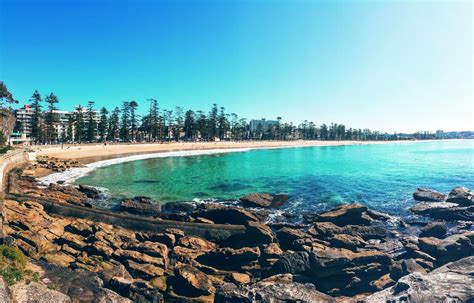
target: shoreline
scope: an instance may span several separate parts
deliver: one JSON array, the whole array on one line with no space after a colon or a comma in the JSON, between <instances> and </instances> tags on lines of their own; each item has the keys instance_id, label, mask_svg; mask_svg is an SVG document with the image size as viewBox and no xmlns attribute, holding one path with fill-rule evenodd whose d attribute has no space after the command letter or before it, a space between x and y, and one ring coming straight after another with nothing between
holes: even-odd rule
<instances>
[{"instance_id":1,"label":"shoreline","mask_svg":"<svg viewBox=\"0 0 474 303\"><path fill-rule=\"evenodd\" d=\"M439 141L442 140L401 140L399 141L248 141L238 142L234 141L230 142L184 142L162 143L109 144L109 145L98 144L90 145L74 145L54 146L51 147L35 146L31 148L35 150L38 157L46 156L48 157L66 160L75 160L84 165L100 161L139 155L154 154L172 152L195 151L239 149L268 149L308 147L345 146L362 145L391 144L413 143Z\"/></svg>"}]
</instances>

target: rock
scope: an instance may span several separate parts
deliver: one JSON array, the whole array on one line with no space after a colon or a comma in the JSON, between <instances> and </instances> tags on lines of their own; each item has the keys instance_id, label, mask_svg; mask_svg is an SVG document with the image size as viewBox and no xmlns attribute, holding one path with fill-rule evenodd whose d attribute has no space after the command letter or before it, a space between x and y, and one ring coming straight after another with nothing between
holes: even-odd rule
<instances>
[{"instance_id":1,"label":"rock","mask_svg":"<svg viewBox=\"0 0 474 303\"><path fill-rule=\"evenodd\" d=\"M301 230L285 227L281 229L276 233L276 236L280 245L283 249L292 249L293 243L295 241L300 239L304 239L311 238L311 236Z\"/></svg>"},{"instance_id":2,"label":"rock","mask_svg":"<svg viewBox=\"0 0 474 303\"><path fill-rule=\"evenodd\" d=\"M422 188L422 187L417 189L417 191L413 194L413 198L417 201L432 202L440 202L445 201L446 197L446 195L435 190L427 188Z\"/></svg>"},{"instance_id":3,"label":"rock","mask_svg":"<svg viewBox=\"0 0 474 303\"><path fill-rule=\"evenodd\" d=\"M151 264L159 267L166 268L167 263L167 259L164 258L152 257L146 254L137 251L129 250L123 250L119 249L119 250L114 251L112 257L118 260L119 262L124 263L128 260L131 260L140 263L147 264Z\"/></svg>"},{"instance_id":4,"label":"rock","mask_svg":"<svg viewBox=\"0 0 474 303\"><path fill-rule=\"evenodd\" d=\"M254 248L246 247L238 249L227 248L220 248L209 252L197 258L197 261L203 264L221 269L232 270L240 269L244 266L258 259L261 253L259 248L257 247Z\"/></svg>"},{"instance_id":5,"label":"rock","mask_svg":"<svg viewBox=\"0 0 474 303\"><path fill-rule=\"evenodd\" d=\"M251 279L249 275L241 273L240 273L235 272L231 273L231 278L234 283L239 284L247 284L251 282Z\"/></svg>"},{"instance_id":6,"label":"rock","mask_svg":"<svg viewBox=\"0 0 474 303\"><path fill-rule=\"evenodd\" d=\"M217 224L231 224L244 225L251 221L257 222L258 220L256 216L250 212L244 209L236 207L230 206L226 206L215 204L210 204L205 206L205 209L192 212L191 216L195 218L201 217L212 221Z\"/></svg>"},{"instance_id":7,"label":"rock","mask_svg":"<svg viewBox=\"0 0 474 303\"><path fill-rule=\"evenodd\" d=\"M282 274L300 274L308 272L311 268L311 263L310 256L307 252L303 252L287 252L283 253L275 264L271 268L267 273L271 275Z\"/></svg>"},{"instance_id":8,"label":"rock","mask_svg":"<svg viewBox=\"0 0 474 303\"><path fill-rule=\"evenodd\" d=\"M452 235L442 240L432 237L423 238L419 238L418 246L422 252L424 252L437 259L437 264L444 264L448 262L454 261L464 257L474 255L474 232L464 232L466 233Z\"/></svg>"},{"instance_id":9,"label":"rock","mask_svg":"<svg viewBox=\"0 0 474 303\"><path fill-rule=\"evenodd\" d=\"M411 273L418 272L422 274L426 274L426 270L413 259L406 259L401 262L402 273L403 271L404 275L406 275Z\"/></svg>"},{"instance_id":10,"label":"rock","mask_svg":"<svg viewBox=\"0 0 474 303\"><path fill-rule=\"evenodd\" d=\"M152 203L150 202L152 201L140 199L143 197L136 197L133 199L127 199L122 201L121 204L121 210L134 214L149 216L155 215L160 213L160 204L156 203Z\"/></svg>"},{"instance_id":11,"label":"rock","mask_svg":"<svg viewBox=\"0 0 474 303\"><path fill-rule=\"evenodd\" d=\"M358 203L350 203L352 204L343 205L329 211L323 213L318 216L318 221L323 222L330 222L334 224L339 226L354 225L370 225L372 221L371 217L366 213L367 207Z\"/></svg>"},{"instance_id":12,"label":"rock","mask_svg":"<svg viewBox=\"0 0 474 303\"><path fill-rule=\"evenodd\" d=\"M383 302L399 302L404 301L408 302L406 298L410 298L410 302L471 302L474 298L474 275L471 274L474 272L474 257L471 256L445 265L427 274L423 274L416 272L401 278L395 285L382 291L373 294L364 299L368 303Z\"/></svg>"},{"instance_id":13,"label":"rock","mask_svg":"<svg viewBox=\"0 0 474 303\"><path fill-rule=\"evenodd\" d=\"M256 193L252 193L240 198L240 200L244 207L252 207L273 208L277 208L283 205L288 199L288 195L284 194L278 194Z\"/></svg>"},{"instance_id":14,"label":"rock","mask_svg":"<svg viewBox=\"0 0 474 303\"><path fill-rule=\"evenodd\" d=\"M464 207L460 207L458 204L450 202L420 202L411 207L410 210L416 214L423 215L427 215L435 219L439 219L449 221L461 220L466 221L474 221L474 206Z\"/></svg>"},{"instance_id":15,"label":"rock","mask_svg":"<svg viewBox=\"0 0 474 303\"><path fill-rule=\"evenodd\" d=\"M304 284L293 282L286 283L278 282L259 282L259 283L248 285L243 285L239 287L231 283L226 283L218 287L215 299L215 302L259 302L263 303L284 302L316 302L320 303L335 302L335 300L329 296L317 291L313 284Z\"/></svg>"},{"instance_id":16,"label":"rock","mask_svg":"<svg viewBox=\"0 0 474 303\"><path fill-rule=\"evenodd\" d=\"M456 187L450 192L446 201L449 202L455 203L461 206L469 206L474 205L474 192L469 189L465 187Z\"/></svg>"},{"instance_id":17,"label":"rock","mask_svg":"<svg viewBox=\"0 0 474 303\"><path fill-rule=\"evenodd\" d=\"M35 282L31 282L28 284L22 283L14 285L10 288L12 293L13 301L19 303L28 303L32 302L39 303L68 303L72 302L69 296L55 290L49 289L45 286L41 284Z\"/></svg>"},{"instance_id":18,"label":"rock","mask_svg":"<svg viewBox=\"0 0 474 303\"><path fill-rule=\"evenodd\" d=\"M130 242L123 247L126 249L141 252L150 256L165 259L167 262L168 254L168 249L166 245L161 243L146 241L144 242Z\"/></svg>"},{"instance_id":19,"label":"rock","mask_svg":"<svg viewBox=\"0 0 474 303\"><path fill-rule=\"evenodd\" d=\"M271 229L265 224L253 221L249 221L247 224L245 233L241 234L237 234L230 237L225 241L224 246L227 246L235 248L248 247L253 247L274 242L275 237Z\"/></svg>"},{"instance_id":20,"label":"rock","mask_svg":"<svg viewBox=\"0 0 474 303\"><path fill-rule=\"evenodd\" d=\"M12 301L11 294L11 292L8 286L8 285L2 276L0 276L0 302L3 302L8 303Z\"/></svg>"},{"instance_id":21,"label":"rock","mask_svg":"<svg viewBox=\"0 0 474 303\"><path fill-rule=\"evenodd\" d=\"M279 257L279 256L283 254L283 252L282 250L277 243L271 243L267 245L263 245L264 249L262 253L263 256L269 258Z\"/></svg>"},{"instance_id":22,"label":"rock","mask_svg":"<svg viewBox=\"0 0 474 303\"><path fill-rule=\"evenodd\" d=\"M173 291L179 294L189 297L198 297L204 295L208 295L214 293L215 289L211 283L207 275L195 268L189 265L183 265L175 268L175 276L176 280L172 280Z\"/></svg>"},{"instance_id":23,"label":"rock","mask_svg":"<svg viewBox=\"0 0 474 303\"><path fill-rule=\"evenodd\" d=\"M425 226L421 229L420 237L429 237L442 238L446 235L447 229L444 223L440 222L431 222Z\"/></svg>"},{"instance_id":24,"label":"rock","mask_svg":"<svg viewBox=\"0 0 474 303\"><path fill-rule=\"evenodd\" d=\"M333 247L344 248L354 251L358 249L356 248L363 247L368 244L361 238L357 236L353 236L345 234L336 234L331 238L327 240L331 243L332 248Z\"/></svg>"},{"instance_id":25,"label":"rock","mask_svg":"<svg viewBox=\"0 0 474 303\"><path fill-rule=\"evenodd\" d=\"M359 237L366 241L372 239L382 239L386 237L386 230L381 227L375 226L368 226L348 225L341 227L329 222L317 222L307 231L312 235L325 239L331 238L337 234L345 234Z\"/></svg>"},{"instance_id":26,"label":"rock","mask_svg":"<svg viewBox=\"0 0 474 303\"><path fill-rule=\"evenodd\" d=\"M190 212L195 210L197 206L193 203L187 202L167 202L161 206L161 210L163 211L172 212Z\"/></svg>"},{"instance_id":27,"label":"rock","mask_svg":"<svg viewBox=\"0 0 474 303\"><path fill-rule=\"evenodd\" d=\"M134 278L141 278L145 279L150 280L156 277L162 276L164 275L164 271L162 268L155 266L151 264L140 264L135 262L131 260L127 260L127 267Z\"/></svg>"},{"instance_id":28,"label":"rock","mask_svg":"<svg viewBox=\"0 0 474 303\"><path fill-rule=\"evenodd\" d=\"M101 197L101 193L100 190L90 186L84 185L80 184L77 189L81 192L85 194L88 198L93 199L98 199Z\"/></svg>"}]
</instances>

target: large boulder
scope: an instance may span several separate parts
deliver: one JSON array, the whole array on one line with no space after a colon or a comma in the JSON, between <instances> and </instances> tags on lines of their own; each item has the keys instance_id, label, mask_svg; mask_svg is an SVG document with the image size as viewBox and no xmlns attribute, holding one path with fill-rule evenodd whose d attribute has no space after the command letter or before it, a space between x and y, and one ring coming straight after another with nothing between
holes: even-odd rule
<instances>
[{"instance_id":1,"label":"large boulder","mask_svg":"<svg viewBox=\"0 0 474 303\"><path fill-rule=\"evenodd\" d=\"M288 195L284 194L278 194L256 193L251 193L239 199L245 207L252 207L273 208L277 208L283 205L288 199Z\"/></svg>"},{"instance_id":2,"label":"large boulder","mask_svg":"<svg viewBox=\"0 0 474 303\"><path fill-rule=\"evenodd\" d=\"M175 269L175 279L171 279L174 292L187 297L197 297L205 295L209 295L215 292L215 289L208 277L208 276L199 270L189 265L181 265Z\"/></svg>"},{"instance_id":3,"label":"large boulder","mask_svg":"<svg viewBox=\"0 0 474 303\"><path fill-rule=\"evenodd\" d=\"M261 245L268 244L275 242L275 237L270 227L262 223L253 221L247 222L246 231L242 234L237 234L232 236L227 239L223 245L235 248L248 247L253 247Z\"/></svg>"},{"instance_id":4,"label":"large boulder","mask_svg":"<svg viewBox=\"0 0 474 303\"><path fill-rule=\"evenodd\" d=\"M449 193L448 198L446 201L455 203L461 206L469 206L474 205L474 192L471 190L465 187L456 187Z\"/></svg>"},{"instance_id":5,"label":"large boulder","mask_svg":"<svg viewBox=\"0 0 474 303\"><path fill-rule=\"evenodd\" d=\"M161 206L161 210L163 211L172 212L190 212L196 209L196 205L194 203L188 202L167 202Z\"/></svg>"},{"instance_id":6,"label":"large boulder","mask_svg":"<svg viewBox=\"0 0 474 303\"><path fill-rule=\"evenodd\" d=\"M410 209L413 213L421 215L426 215L432 218L441 220L452 221L458 220L469 221L474 221L474 206L462 207L456 203L448 202L420 202L411 207Z\"/></svg>"},{"instance_id":7,"label":"large boulder","mask_svg":"<svg viewBox=\"0 0 474 303\"><path fill-rule=\"evenodd\" d=\"M387 232L384 228L377 226L370 226L348 225L341 227L329 222L316 222L313 226L309 228L308 233L318 238L324 239L328 239L332 238L336 235L340 234L344 234L358 237L364 240L377 239L382 239L386 237Z\"/></svg>"},{"instance_id":8,"label":"large boulder","mask_svg":"<svg viewBox=\"0 0 474 303\"><path fill-rule=\"evenodd\" d=\"M406 276L401 278L395 285L384 290L373 294L364 299L366 303L384 302L400 302L404 301L409 302L470 302L474 300L474 257L471 256L445 265L427 274L423 274L419 272L415 272ZM406 300L410 297L410 301Z\"/></svg>"},{"instance_id":9,"label":"large boulder","mask_svg":"<svg viewBox=\"0 0 474 303\"><path fill-rule=\"evenodd\" d=\"M226 283L218 287L214 302L259 302L263 303L284 302L316 302L321 303L336 302L333 298L320 292L315 289L314 285L308 283L304 284L293 282L259 282L259 283L248 285L243 285L239 287L231 283Z\"/></svg>"},{"instance_id":10,"label":"large boulder","mask_svg":"<svg viewBox=\"0 0 474 303\"><path fill-rule=\"evenodd\" d=\"M299 229L295 229L287 227L285 227L277 231L276 236L280 245L283 249L289 249L293 248L293 242L300 239L304 239L311 238L311 236L303 231Z\"/></svg>"},{"instance_id":11,"label":"large boulder","mask_svg":"<svg viewBox=\"0 0 474 303\"><path fill-rule=\"evenodd\" d=\"M126 199L121 202L121 210L134 214L150 216L156 215L160 213L161 209L160 204L156 203L152 203L151 199L139 196L132 199Z\"/></svg>"},{"instance_id":12,"label":"large boulder","mask_svg":"<svg viewBox=\"0 0 474 303\"><path fill-rule=\"evenodd\" d=\"M91 186L83 185L82 184L78 186L78 190L86 195L88 198L93 199L98 199L100 198L102 194L100 190Z\"/></svg>"},{"instance_id":13,"label":"large boulder","mask_svg":"<svg viewBox=\"0 0 474 303\"><path fill-rule=\"evenodd\" d=\"M443 238L446 234L447 230L446 225L442 222L431 222L424 226L421 230L420 237L428 237Z\"/></svg>"},{"instance_id":14,"label":"large boulder","mask_svg":"<svg viewBox=\"0 0 474 303\"><path fill-rule=\"evenodd\" d=\"M339 226L352 225L370 225L372 221L371 217L367 213L367 207L361 204L357 203L352 203L337 207L329 211L323 213L318 216L318 221L323 222L330 222L335 224Z\"/></svg>"},{"instance_id":15,"label":"large boulder","mask_svg":"<svg viewBox=\"0 0 474 303\"><path fill-rule=\"evenodd\" d=\"M236 207L231 206L227 206L215 204L204 205L204 209L202 209L192 212L191 215L194 218L204 218L212 221L217 224L229 224L244 225L251 221L259 221L255 215L248 211L244 209Z\"/></svg>"},{"instance_id":16,"label":"large boulder","mask_svg":"<svg viewBox=\"0 0 474 303\"><path fill-rule=\"evenodd\" d=\"M437 259L437 264L445 264L445 263L457 260L461 258L474 255L474 231L469 231L462 234L455 234L441 240L433 237L425 237L419 238L418 242L418 246L421 251L424 252Z\"/></svg>"},{"instance_id":17,"label":"large boulder","mask_svg":"<svg viewBox=\"0 0 474 303\"><path fill-rule=\"evenodd\" d=\"M221 248L207 253L197 258L198 262L203 264L221 269L232 270L239 269L248 264L254 261L258 260L261 254L260 249L257 247L252 248L248 247L238 249L226 248Z\"/></svg>"},{"instance_id":18,"label":"large boulder","mask_svg":"<svg viewBox=\"0 0 474 303\"><path fill-rule=\"evenodd\" d=\"M446 195L435 190L427 188L418 188L416 192L414 194L413 192L413 197L416 201L433 202L440 202L445 201L446 197Z\"/></svg>"}]
</instances>

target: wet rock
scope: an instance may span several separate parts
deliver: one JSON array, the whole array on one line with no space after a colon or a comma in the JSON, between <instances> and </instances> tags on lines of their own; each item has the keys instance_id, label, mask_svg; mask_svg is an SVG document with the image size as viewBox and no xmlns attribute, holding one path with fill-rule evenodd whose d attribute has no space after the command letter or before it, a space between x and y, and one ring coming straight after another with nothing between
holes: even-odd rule
<instances>
[{"instance_id":1,"label":"wet rock","mask_svg":"<svg viewBox=\"0 0 474 303\"><path fill-rule=\"evenodd\" d=\"M395 285L382 291L376 293L365 298L366 303L385 302L397 302L406 301L409 297L411 302L471 302L474 298L474 277L472 274L474 271L474 257L469 257L447 264L427 274L416 272L401 278Z\"/></svg>"},{"instance_id":2,"label":"wet rock","mask_svg":"<svg viewBox=\"0 0 474 303\"><path fill-rule=\"evenodd\" d=\"M217 224L231 224L244 225L251 221L258 221L256 216L250 212L244 209L236 207L220 205L216 204L205 205L205 209L195 211L190 215L195 218L199 217L204 218L212 221Z\"/></svg>"},{"instance_id":3,"label":"wet rock","mask_svg":"<svg viewBox=\"0 0 474 303\"><path fill-rule=\"evenodd\" d=\"M226 283L218 287L215 299L215 302L259 302L263 303L284 302L319 302L323 303L330 302L335 302L335 300L329 296L317 291L313 284L304 284L293 282L284 283L280 282L260 282L252 285L244 285L239 287L231 283Z\"/></svg>"},{"instance_id":4,"label":"wet rock","mask_svg":"<svg viewBox=\"0 0 474 303\"><path fill-rule=\"evenodd\" d=\"M429 237L442 238L446 235L447 229L444 223L440 222L431 222L425 226L421 229L420 237Z\"/></svg>"},{"instance_id":5,"label":"wet rock","mask_svg":"<svg viewBox=\"0 0 474 303\"><path fill-rule=\"evenodd\" d=\"M417 201L432 202L440 202L445 201L445 200L447 196L444 194L432 189L426 188L418 188L416 192L413 194L413 198Z\"/></svg>"},{"instance_id":6,"label":"wet rock","mask_svg":"<svg viewBox=\"0 0 474 303\"><path fill-rule=\"evenodd\" d=\"M464 232L466 233L452 235L444 239L439 239L432 237L423 238L419 238L418 246L422 252L424 252L437 259L437 264L444 264L448 262L454 261L464 257L474 255L474 232Z\"/></svg>"},{"instance_id":7,"label":"wet rock","mask_svg":"<svg viewBox=\"0 0 474 303\"><path fill-rule=\"evenodd\" d=\"M318 216L318 221L323 222L329 222L333 223L338 226L353 225L370 225L372 221L371 217L366 213L367 207L358 203L350 203L352 204L343 205L329 211L323 213Z\"/></svg>"},{"instance_id":8,"label":"wet rock","mask_svg":"<svg viewBox=\"0 0 474 303\"><path fill-rule=\"evenodd\" d=\"M142 197L134 197L136 198L123 200L121 203L121 210L134 214L150 216L155 215L160 213L160 204L156 203L152 203L151 200L145 199Z\"/></svg>"},{"instance_id":9,"label":"wet rock","mask_svg":"<svg viewBox=\"0 0 474 303\"><path fill-rule=\"evenodd\" d=\"M450 192L446 201L449 202L455 203L461 206L469 206L474 205L474 192L471 190L465 187L456 187Z\"/></svg>"},{"instance_id":10,"label":"wet rock","mask_svg":"<svg viewBox=\"0 0 474 303\"><path fill-rule=\"evenodd\" d=\"M99 199L101 196L101 191L91 186L83 185L82 184L78 186L78 190L86 195L88 198L93 199Z\"/></svg>"},{"instance_id":11,"label":"wet rock","mask_svg":"<svg viewBox=\"0 0 474 303\"><path fill-rule=\"evenodd\" d=\"M215 292L215 288L210 281L207 275L195 268L189 265L183 265L175 268L175 280L172 279L173 291L179 294L189 297L198 297L204 295L209 295Z\"/></svg>"},{"instance_id":12,"label":"wet rock","mask_svg":"<svg viewBox=\"0 0 474 303\"><path fill-rule=\"evenodd\" d=\"M421 215L427 215L435 219L439 219L449 221L461 220L466 221L474 221L474 206L464 207L460 207L457 203L447 202L420 202L411 207L410 209L413 213Z\"/></svg>"},{"instance_id":13,"label":"wet rock","mask_svg":"<svg viewBox=\"0 0 474 303\"><path fill-rule=\"evenodd\" d=\"M244 207L252 207L273 208L277 208L283 205L288 199L288 195L284 194L278 194L256 193L252 193L240 198L240 200Z\"/></svg>"},{"instance_id":14,"label":"wet rock","mask_svg":"<svg viewBox=\"0 0 474 303\"><path fill-rule=\"evenodd\" d=\"M163 211L172 212L190 212L196 209L196 205L194 203L186 202L167 202L161 206L161 210Z\"/></svg>"}]
</instances>

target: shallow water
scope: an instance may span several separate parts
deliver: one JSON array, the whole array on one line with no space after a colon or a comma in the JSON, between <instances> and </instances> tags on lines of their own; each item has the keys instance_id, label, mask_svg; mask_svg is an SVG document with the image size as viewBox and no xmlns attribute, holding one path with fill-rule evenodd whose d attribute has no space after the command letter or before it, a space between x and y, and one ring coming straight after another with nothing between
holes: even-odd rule
<instances>
[{"instance_id":1,"label":"shallow water","mask_svg":"<svg viewBox=\"0 0 474 303\"><path fill-rule=\"evenodd\" d=\"M183 157L155 158L122 163L99 168L87 175L76 180L76 184L85 184L109 189L109 203L120 197L142 195L149 196L158 201L162 202L212 198L219 199L234 199L251 192L288 193L291 198L286 208L299 211L320 211L344 202L360 201L375 209L398 215L404 213L413 202L411 196L418 186L425 186L446 192L459 185L474 188L474 140L453 140L445 141L393 144L275 149L265 150L252 150L243 152Z\"/></svg>"}]
</instances>

